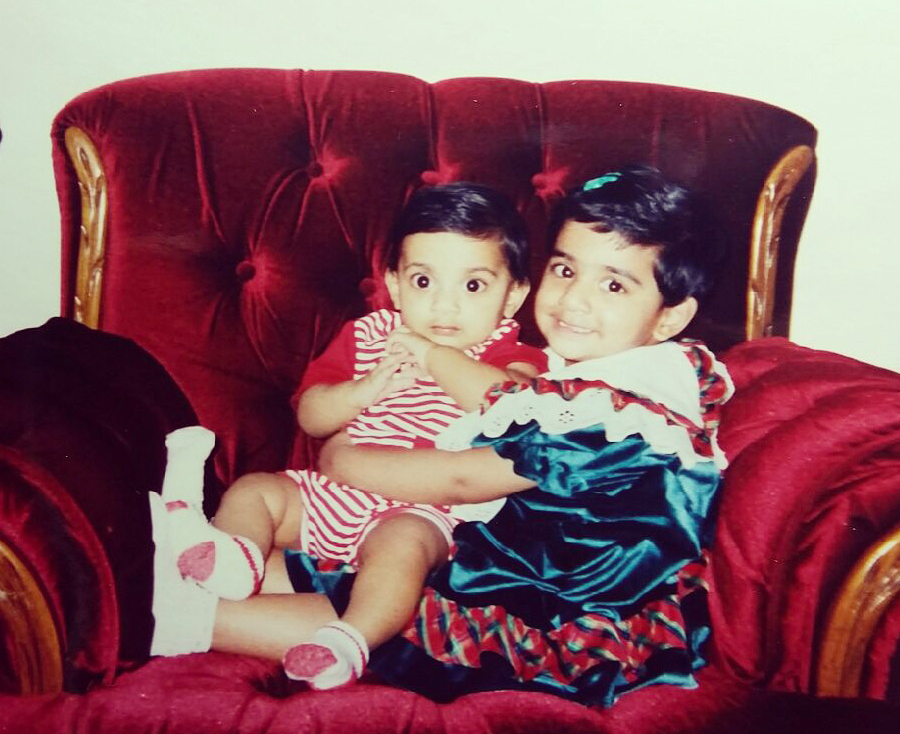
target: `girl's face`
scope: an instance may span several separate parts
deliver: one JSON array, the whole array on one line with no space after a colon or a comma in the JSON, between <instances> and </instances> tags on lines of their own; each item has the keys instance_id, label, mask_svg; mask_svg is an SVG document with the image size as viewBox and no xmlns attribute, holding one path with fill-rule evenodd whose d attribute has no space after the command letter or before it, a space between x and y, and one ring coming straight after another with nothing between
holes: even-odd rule
<instances>
[{"instance_id":1,"label":"girl's face","mask_svg":"<svg viewBox=\"0 0 900 734\"><path fill-rule=\"evenodd\" d=\"M666 308L654 276L654 266L658 248L632 245L616 233L597 233L588 224L568 221L561 230L535 299L536 323L553 351L570 363L611 355L634 347L658 343L678 333L686 323L679 325L672 320L678 307Z\"/></svg>"},{"instance_id":2,"label":"girl's face","mask_svg":"<svg viewBox=\"0 0 900 734\"><path fill-rule=\"evenodd\" d=\"M404 324L414 332L438 344L467 349L485 340L496 328L503 317L512 317L518 309L528 292L528 284L514 281L508 269L499 241L495 239L478 239L451 232L409 234L403 241L401 257L396 272L388 271L385 276L387 288Z\"/></svg>"}]
</instances>

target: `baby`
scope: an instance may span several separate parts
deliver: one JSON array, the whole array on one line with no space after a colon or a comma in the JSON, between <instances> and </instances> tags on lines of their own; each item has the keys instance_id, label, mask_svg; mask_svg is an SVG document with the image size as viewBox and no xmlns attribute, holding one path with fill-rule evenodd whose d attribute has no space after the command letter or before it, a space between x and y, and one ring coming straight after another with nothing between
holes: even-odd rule
<instances>
[{"instance_id":1,"label":"baby","mask_svg":"<svg viewBox=\"0 0 900 734\"><path fill-rule=\"evenodd\" d=\"M322 355L311 363L296 394L298 423L309 436L326 437L344 429L354 443L408 448L431 447L435 437L455 419L478 406L489 386L504 381L524 382L546 369L546 355L517 341L518 326L512 319L528 293L528 256L523 223L511 203L498 193L478 185L460 183L422 189L414 194L398 219L388 252L384 282L396 310L379 310L346 325ZM341 619L317 630L311 643L288 649L283 661L286 674L317 688L330 688L356 680L368 662L369 650L401 631L419 600L426 576L450 557L453 529L461 520L489 518L503 502L469 506L395 501L339 484L319 472L307 470L243 476L227 490L211 526L199 510L196 479L178 480L179 455L186 455L185 465L197 466L197 457L211 449L211 439L195 427L169 437L170 466L164 488L169 532L180 574L225 599L239 599L268 588L265 579L284 574L281 549L300 549L318 558L347 562L360 568L348 606Z\"/></svg>"}]
</instances>

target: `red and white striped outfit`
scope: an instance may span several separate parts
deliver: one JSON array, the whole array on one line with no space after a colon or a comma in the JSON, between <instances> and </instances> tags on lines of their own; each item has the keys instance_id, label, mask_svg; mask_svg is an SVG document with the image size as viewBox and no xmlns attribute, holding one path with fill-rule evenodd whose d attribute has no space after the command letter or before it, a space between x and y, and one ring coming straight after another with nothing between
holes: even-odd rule
<instances>
[{"instance_id":1,"label":"red and white striped outfit","mask_svg":"<svg viewBox=\"0 0 900 734\"><path fill-rule=\"evenodd\" d=\"M413 513L432 521L451 543L452 530L459 521L451 515L451 507L399 502L337 483L315 470L289 470L285 473L299 485L304 511L298 543L302 550L318 558L355 563L358 549L368 533L379 521L399 513ZM353 443L409 448L433 446L435 437L464 411L429 377L419 379L410 387L396 392L362 411L346 428ZM374 368L384 356L387 336L401 325L399 312L382 309L347 324L329 348L311 364L295 397L313 384L332 383L361 378ZM546 367L546 357L540 350L517 342L519 325L511 319L504 319L487 340L465 351L468 356L503 368L514 362L532 363L542 372Z\"/></svg>"}]
</instances>

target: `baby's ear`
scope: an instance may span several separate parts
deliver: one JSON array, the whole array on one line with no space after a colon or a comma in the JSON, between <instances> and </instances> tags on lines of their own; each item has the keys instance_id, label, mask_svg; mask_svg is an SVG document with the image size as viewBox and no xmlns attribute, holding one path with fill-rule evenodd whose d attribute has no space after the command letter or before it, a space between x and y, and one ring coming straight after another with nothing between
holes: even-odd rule
<instances>
[{"instance_id":1,"label":"baby's ear","mask_svg":"<svg viewBox=\"0 0 900 734\"><path fill-rule=\"evenodd\" d=\"M697 312L698 308L698 301L692 296L675 305L663 308L654 331L654 338L661 342L675 337L687 327Z\"/></svg>"},{"instance_id":2,"label":"baby's ear","mask_svg":"<svg viewBox=\"0 0 900 734\"><path fill-rule=\"evenodd\" d=\"M399 291L399 285L398 276L396 271L386 270L384 274L384 282L393 305L394 309L399 310L400 306Z\"/></svg>"},{"instance_id":3,"label":"baby's ear","mask_svg":"<svg viewBox=\"0 0 900 734\"><path fill-rule=\"evenodd\" d=\"M503 311L504 318L512 318L517 312L522 305L530 290L530 284L527 279L519 282L514 282L509 291Z\"/></svg>"}]
</instances>

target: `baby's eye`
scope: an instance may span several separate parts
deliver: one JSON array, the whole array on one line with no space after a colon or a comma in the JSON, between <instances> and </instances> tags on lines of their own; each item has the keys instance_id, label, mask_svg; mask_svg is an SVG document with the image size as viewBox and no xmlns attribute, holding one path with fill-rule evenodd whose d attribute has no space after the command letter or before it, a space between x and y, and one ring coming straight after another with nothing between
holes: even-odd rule
<instances>
[{"instance_id":1,"label":"baby's eye","mask_svg":"<svg viewBox=\"0 0 900 734\"><path fill-rule=\"evenodd\" d=\"M476 293L485 289L487 284L483 280L473 279L468 281L467 281L465 286L467 291L471 293Z\"/></svg>"},{"instance_id":2,"label":"baby's eye","mask_svg":"<svg viewBox=\"0 0 900 734\"><path fill-rule=\"evenodd\" d=\"M414 287L420 289L426 289L430 284L430 279L427 275L421 274L416 274L411 278L411 282Z\"/></svg>"},{"instance_id":3,"label":"baby's eye","mask_svg":"<svg viewBox=\"0 0 900 734\"><path fill-rule=\"evenodd\" d=\"M557 277L563 278L567 279L573 277L574 273L570 267L565 262L556 262L554 263L550 263L549 268L550 272Z\"/></svg>"},{"instance_id":4,"label":"baby's eye","mask_svg":"<svg viewBox=\"0 0 900 734\"><path fill-rule=\"evenodd\" d=\"M601 290L612 293L616 293L625 292L625 287L621 282L613 278L607 278L600 283Z\"/></svg>"}]
</instances>

